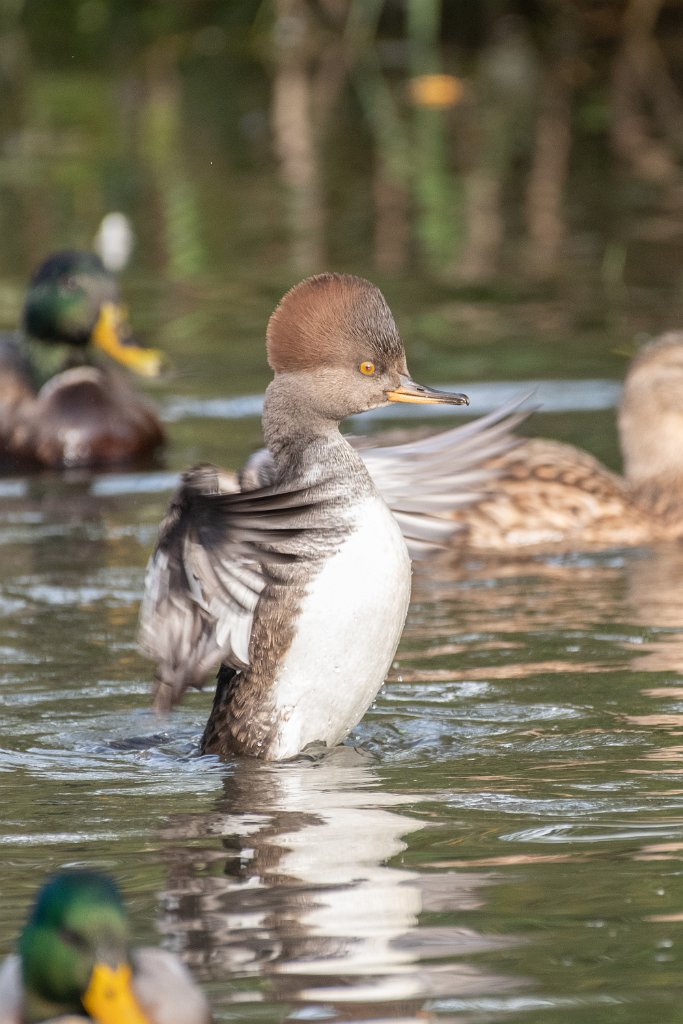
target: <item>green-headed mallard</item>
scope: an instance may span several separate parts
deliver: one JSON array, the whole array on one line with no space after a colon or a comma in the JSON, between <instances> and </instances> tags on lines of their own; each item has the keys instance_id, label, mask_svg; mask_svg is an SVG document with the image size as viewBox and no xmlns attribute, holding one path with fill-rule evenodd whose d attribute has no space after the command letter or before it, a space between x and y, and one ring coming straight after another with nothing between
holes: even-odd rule
<instances>
[{"instance_id":1,"label":"green-headed mallard","mask_svg":"<svg viewBox=\"0 0 683 1024\"><path fill-rule=\"evenodd\" d=\"M68 1020L106 1024L209 1024L211 1017L205 997L195 985L185 967L173 954L154 948L129 949L127 918L118 888L110 877L96 872L76 871L57 874L42 888L18 942L18 953L7 958L0 971L0 1024L34 1024Z\"/></svg>"},{"instance_id":2,"label":"green-headed mallard","mask_svg":"<svg viewBox=\"0 0 683 1024\"><path fill-rule=\"evenodd\" d=\"M644 347L629 366L619 407L618 424L625 476L610 471L593 456L568 444L542 439L527 440L488 464L498 475L486 499L454 514L464 527L458 539L478 551L502 553L533 549L577 550L640 545L683 538L683 332L669 332Z\"/></svg>"},{"instance_id":3,"label":"green-headed mallard","mask_svg":"<svg viewBox=\"0 0 683 1024\"><path fill-rule=\"evenodd\" d=\"M141 375L154 376L160 371L160 352L139 346L133 339L125 310L121 305L115 280L94 252L68 251L53 254L44 261L30 280L24 309L22 329L17 336L0 340L0 466L7 468L29 464L59 468L110 465L136 461L148 456L164 442L164 432L153 406L135 391L125 374L113 367L93 361L93 346Z\"/></svg>"}]
</instances>

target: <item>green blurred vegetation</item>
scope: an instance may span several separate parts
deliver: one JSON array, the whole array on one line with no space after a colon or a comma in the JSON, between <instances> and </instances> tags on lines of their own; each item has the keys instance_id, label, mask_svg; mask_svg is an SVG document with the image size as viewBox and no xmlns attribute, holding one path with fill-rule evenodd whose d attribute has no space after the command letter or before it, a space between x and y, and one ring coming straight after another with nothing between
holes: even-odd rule
<instances>
[{"instance_id":1,"label":"green blurred vegetation","mask_svg":"<svg viewBox=\"0 0 683 1024\"><path fill-rule=\"evenodd\" d=\"M410 323L413 308L424 308L439 321L423 351L447 375L453 324L465 319L470 338L508 337L507 372L521 370L530 360L514 339L530 336L541 372L555 373L565 338L578 339L574 351L631 349L640 336L681 325L683 249L683 9L665 0L240 0L63 0L58 12L46 0L6 0L0 9L0 324L16 323L25 276L51 248L91 245L100 220L111 209L125 212L137 238L127 284L142 329L165 323L163 343L207 357L253 313L261 333L264 314L296 278L327 268L352 270L377 280ZM250 319L243 359L246 368L258 362Z\"/></svg>"}]
</instances>

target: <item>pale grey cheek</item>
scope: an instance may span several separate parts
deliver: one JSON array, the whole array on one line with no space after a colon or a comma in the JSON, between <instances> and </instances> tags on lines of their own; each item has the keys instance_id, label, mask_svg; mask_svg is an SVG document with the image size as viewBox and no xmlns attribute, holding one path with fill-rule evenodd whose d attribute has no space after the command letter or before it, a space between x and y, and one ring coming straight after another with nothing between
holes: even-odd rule
<instances>
[{"instance_id":1,"label":"pale grey cheek","mask_svg":"<svg viewBox=\"0 0 683 1024\"><path fill-rule=\"evenodd\" d=\"M388 404L388 399L384 390L375 394L369 398L368 403L365 407L366 411Z\"/></svg>"}]
</instances>

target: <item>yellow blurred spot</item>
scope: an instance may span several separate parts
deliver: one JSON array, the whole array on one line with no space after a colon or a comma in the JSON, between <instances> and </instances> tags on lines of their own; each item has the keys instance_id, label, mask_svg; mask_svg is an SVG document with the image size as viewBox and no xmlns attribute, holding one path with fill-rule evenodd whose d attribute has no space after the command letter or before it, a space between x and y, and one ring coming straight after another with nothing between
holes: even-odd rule
<instances>
[{"instance_id":1,"label":"yellow blurred spot","mask_svg":"<svg viewBox=\"0 0 683 1024\"><path fill-rule=\"evenodd\" d=\"M132 991L132 975L130 967L125 963L113 968L103 963L97 963L93 969L89 986L82 998L83 1006L98 1024L151 1024L149 1017L142 1011Z\"/></svg>"},{"instance_id":2,"label":"yellow blurred spot","mask_svg":"<svg viewBox=\"0 0 683 1024\"><path fill-rule=\"evenodd\" d=\"M435 109L443 109L457 105L462 100L464 93L464 83L460 78L446 74L424 74L411 79L409 83L409 93L411 102L415 105Z\"/></svg>"},{"instance_id":3,"label":"yellow blurred spot","mask_svg":"<svg viewBox=\"0 0 683 1024\"><path fill-rule=\"evenodd\" d=\"M92 331L92 340L94 344L111 357L142 376L155 377L160 374L163 363L163 355L159 350L142 347L133 341L125 307L111 302L104 302L101 307L97 321Z\"/></svg>"}]
</instances>

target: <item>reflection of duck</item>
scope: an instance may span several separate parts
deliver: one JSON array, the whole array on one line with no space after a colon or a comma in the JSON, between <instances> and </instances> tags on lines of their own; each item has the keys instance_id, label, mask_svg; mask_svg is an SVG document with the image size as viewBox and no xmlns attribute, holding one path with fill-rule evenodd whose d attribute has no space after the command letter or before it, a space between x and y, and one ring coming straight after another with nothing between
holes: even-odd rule
<instances>
[{"instance_id":1,"label":"reflection of duck","mask_svg":"<svg viewBox=\"0 0 683 1024\"><path fill-rule=\"evenodd\" d=\"M411 446L359 454L339 432L339 421L352 414L396 402L463 404L466 396L434 392L415 383L408 375L403 344L382 294L367 281L346 275L325 274L304 281L287 294L270 319L267 336L268 357L276 375L266 392L263 425L268 451L252 466L240 492L214 467L199 467L186 474L162 527L159 543L150 565L141 622L142 648L158 662L157 705L168 708L190 686L201 686L208 671L222 661L216 698L201 748L222 756L240 752L275 760L293 756L313 741L338 744L362 717L385 678L403 628L410 592L410 562L399 524L414 550L434 549L455 531L452 521L432 515L481 488L488 476L477 472L480 448L490 453L506 447L505 424L489 419Z\"/></svg>"},{"instance_id":2,"label":"reflection of duck","mask_svg":"<svg viewBox=\"0 0 683 1024\"><path fill-rule=\"evenodd\" d=\"M562 443L540 439L526 441L490 465L503 473L488 497L463 515L469 545L477 550L510 551L526 547L575 549L638 545L664 539L683 538L683 332L672 332L646 346L633 362L626 377L618 418L625 477L617 476L588 453Z\"/></svg>"},{"instance_id":3,"label":"reflection of duck","mask_svg":"<svg viewBox=\"0 0 683 1024\"><path fill-rule=\"evenodd\" d=\"M224 791L213 808L172 816L163 826L161 849L169 877L160 902L167 912L158 925L196 970L210 976L225 1019L253 1016L248 1003L262 1001L265 980L271 1005L287 1006L291 1017L304 1018L323 1003L339 1020L348 1019L350 1004L354 1004L354 1019L416 1020L425 1014L425 999L476 997L513 990L521 980L508 972L506 977L471 963L471 955L510 947L515 937L484 934L465 924L462 915L482 906L495 878L486 872L415 870L406 837L425 828L425 822L409 812L419 798L412 792L391 792L367 755L346 745L317 758L301 758L281 765L266 765L243 758L234 764L223 780ZM431 844L426 838L416 844L423 853Z\"/></svg>"},{"instance_id":4,"label":"reflection of duck","mask_svg":"<svg viewBox=\"0 0 683 1024\"><path fill-rule=\"evenodd\" d=\"M114 278L107 272L98 256L88 252L58 252L44 261L30 281L23 316L24 335L0 340L0 462L11 465L29 463L53 467L106 465L132 461L148 455L164 441L164 433L153 407L136 393L122 373L89 361L89 347L91 343L136 372L149 376L159 373L161 355L155 350L142 348L133 341L125 312L120 305Z\"/></svg>"},{"instance_id":5,"label":"reflection of duck","mask_svg":"<svg viewBox=\"0 0 683 1024\"><path fill-rule=\"evenodd\" d=\"M56 875L42 889L19 941L18 954L7 958L0 973L0 1024L30 1024L74 1013L77 1021L91 1020L104 1024L208 1024L210 1016L206 1001L179 960L171 954L151 947L133 951L129 959L126 916L117 887L109 877L97 873L81 871Z\"/></svg>"}]
</instances>

